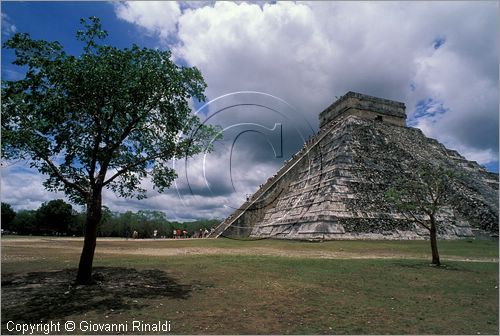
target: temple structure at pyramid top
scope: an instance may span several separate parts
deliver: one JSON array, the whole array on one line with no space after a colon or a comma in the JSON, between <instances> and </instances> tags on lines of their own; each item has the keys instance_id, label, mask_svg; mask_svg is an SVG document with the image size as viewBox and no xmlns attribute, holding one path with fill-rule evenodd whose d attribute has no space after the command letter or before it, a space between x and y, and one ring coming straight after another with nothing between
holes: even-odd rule
<instances>
[{"instance_id":1,"label":"temple structure at pyramid top","mask_svg":"<svg viewBox=\"0 0 500 336\"><path fill-rule=\"evenodd\" d=\"M445 166L458 172L462 179L453 186L453 202L447 204L439 214L440 227L438 234L443 240L478 236L498 238L498 174L490 173L474 161L469 161L453 150L448 149L437 141L426 137L419 129L406 126L405 103L375 97L353 92L348 92L319 114L320 130L246 201L227 218L211 233L211 237L264 238L318 240L351 239L425 239L429 232L396 211L386 200L384 195L395 178L412 178L412 167L429 166Z\"/></svg>"},{"instance_id":2,"label":"temple structure at pyramid top","mask_svg":"<svg viewBox=\"0 0 500 336\"><path fill-rule=\"evenodd\" d=\"M351 115L373 120L381 121L398 126L406 126L406 120L405 105L404 103L391 100L379 98L363 94L350 91L344 95L322 112L321 112L319 117L320 121L320 129L333 120L341 116Z\"/></svg>"}]
</instances>

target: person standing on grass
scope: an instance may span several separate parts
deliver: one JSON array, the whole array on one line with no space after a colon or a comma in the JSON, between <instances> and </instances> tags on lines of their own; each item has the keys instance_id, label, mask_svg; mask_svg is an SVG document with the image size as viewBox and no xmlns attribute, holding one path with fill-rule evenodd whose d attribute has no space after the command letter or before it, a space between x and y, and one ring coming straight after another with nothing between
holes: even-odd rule
<instances>
[{"instance_id":1,"label":"person standing on grass","mask_svg":"<svg viewBox=\"0 0 500 336\"><path fill-rule=\"evenodd\" d=\"M181 230L179 229L177 229L177 236L180 240L181 236Z\"/></svg>"}]
</instances>

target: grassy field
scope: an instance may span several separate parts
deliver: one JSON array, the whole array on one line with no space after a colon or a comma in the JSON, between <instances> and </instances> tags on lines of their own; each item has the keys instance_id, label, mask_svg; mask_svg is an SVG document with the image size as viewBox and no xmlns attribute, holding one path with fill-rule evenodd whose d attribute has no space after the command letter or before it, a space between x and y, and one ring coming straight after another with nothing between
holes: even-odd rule
<instances>
[{"instance_id":1,"label":"grassy field","mask_svg":"<svg viewBox=\"0 0 500 336\"><path fill-rule=\"evenodd\" d=\"M173 334L498 334L498 243L485 241L441 241L439 246L444 268L429 267L429 243L425 241L342 241L314 243L264 240L259 241L211 240L159 240L155 241L129 240L99 240L96 254L97 285L88 287L75 287L70 284L74 276L82 241L77 239L6 238L2 238L2 332L6 332L6 321L30 323L43 321L91 321L95 323L123 323L138 320L149 322L169 320Z\"/></svg>"}]
</instances>

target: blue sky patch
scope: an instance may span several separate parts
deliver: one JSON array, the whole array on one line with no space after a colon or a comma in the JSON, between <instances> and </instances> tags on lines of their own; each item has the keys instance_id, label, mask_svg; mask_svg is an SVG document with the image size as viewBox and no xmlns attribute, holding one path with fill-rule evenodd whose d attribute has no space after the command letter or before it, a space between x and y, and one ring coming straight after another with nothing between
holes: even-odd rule
<instances>
[{"instance_id":1,"label":"blue sky patch","mask_svg":"<svg viewBox=\"0 0 500 336\"><path fill-rule=\"evenodd\" d=\"M415 106L415 111L412 117L408 119L408 125L413 127L417 125L418 119L423 118L431 118L434 124L442 115L446 113L449 109L445 108L442 102L433 99L429 97L425 99L419 100Z\"/></svg>"},{"instance_id":2,"label":"blue sky patch","mask_svg":"<svg viewBox=\"0 0 500 336\"><path fill-rule=\"evenodd\" d=\"M499 172L499 161L494 161L483 165L488 171L493 172L498 174Z\"/></svg>"},{"instance_id":3,"label":"blue sky patch","mask_svg":"<svg viewBox=\"0 0 500 336\"><path fill-rule=\"evenodd\" d=\"M434 49L438 49L444 45L446 41L446 37L442 36L437 36L433 41L433 45Z\"/></svg>"},{"instance_id":4,"label":"blue sky patch","mask_svg":"<svg viewBox=\"0 0 500 336\"><path fill-rule=\"evenodd\" d=\"M33 38L60 42L68 54L81 55L82 43L74 38L80 28L79 19L94 16L101 17L102 27L110 34L102 43L125 49L133 44L148 48L166 49L176 47L175 63L182 66L197 66L210 86L205 93L211 100L227 95L227 100L215 102L202 108L198 116L203 120L229 104L261 102L264 97L233 97L226 94L251 90L282 97L283 103L269 103L279 111L290 111L304 117L304 125L292 113L290 128L296 126L301 138L284 126L284 156L292 155L309 133L309 124L316 125L318 114L339 94L351 90L396 100L406 97L409 126L425 128L437 136L438 140L453 139L452 147L459 147L471 158L476 158L490 171L498 172L498 78L490 75L498 72L498 31L490 28L498 26L498 5L494 2L463 2L454 4L454 12L449 7L427 3L392 6L375 3L371 7L375 15L354 22L344 21L341 17L363 17L364 3L316 2L307 5L289 2L179 2L180 17L176 6L166 2L131 2L126 14L118 15L119 2L56 1L4 1L2 5L2 38L4 42L16 32L28 32ZM185 202L180 196L187 185L187 179L181 180L170 190L160 195L150 190L148 200L118 199L107 192L104 202L114 211L157 209L167 212L170 219L225 217L232 206L239 206L234 200L242 199L277 169L275 161L269 161L268 143L250 137L239 142L241 160L234 167L235 180L239 180L238 192L228 197L222 161L226 157L218 152L214 159L203 161L203 175L207 180L200 179L199 189L210 183L211 190L226 190L216 196L202 196L194 202ZM61 198L63 193L47 193L41 184L42 177L24 161L1 171L3 195L16 208L36 208L50 197ZM2 80L20 80L25 69L10 64L14 58L12 50L2 49ZM261 113L258 108L241 107L250 117L268 121L273 119L272 113ZM453 91L464 77L461 68L466 66L470 81L464 84L459 98ZM483 108L475 109L459 103L476 99L479 95L484 96ZM468 26L466 35L461 28L471 15L481 18L481 24ZM244 118L237 109L230 109L226 120L241 122ZM395 17L373 31L379 15ZM399 48L380 48L380 40L388 40ZM191 101L190 105L197 110L205 105L201 102ZM442 122L445 113L454 126ZM249 169L256 169L259 174L249 174ZM489 84L490 91L484 91L484 83ZM361 40L366 48L357 48ZM194 169L193 174L201 173L201 169ZM178 163L180 177L184 172ZM450 57L458 62L450 64Z\"/></svg>"}]
</instances>

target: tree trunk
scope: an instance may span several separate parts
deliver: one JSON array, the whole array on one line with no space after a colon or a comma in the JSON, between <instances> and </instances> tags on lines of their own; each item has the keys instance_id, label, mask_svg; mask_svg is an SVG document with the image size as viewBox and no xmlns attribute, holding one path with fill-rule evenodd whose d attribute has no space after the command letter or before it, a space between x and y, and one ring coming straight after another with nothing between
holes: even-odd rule
<instances>
[{"instance_id":1,"label":"tree trunk","mask_svg":"<svg viewBox=\"0 0 500 336\"><path fill-rule=\"evenodd\" d=\"M84 244L80 259L78 272L76 282L79 284L90 284L92 281L92 266L96 244L97 228L102 216L102 196L101 189L95 189L91 199L87 205L87 212Z\"/></svg>"},{"instance_id":2,"label":"tree trunk","mask_svg":"<svg viewBox=\"0 0 500 336\"><path fill-rule=\"evenodd\" d=\"M432 215L430 218L431 223L430 230L430 237L432 253L432 264L438 266L440 266L440 261L438 249L437 244L437 230L436 226L435 219Z\"/></svg>"}]
</instances>

